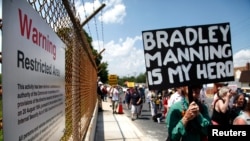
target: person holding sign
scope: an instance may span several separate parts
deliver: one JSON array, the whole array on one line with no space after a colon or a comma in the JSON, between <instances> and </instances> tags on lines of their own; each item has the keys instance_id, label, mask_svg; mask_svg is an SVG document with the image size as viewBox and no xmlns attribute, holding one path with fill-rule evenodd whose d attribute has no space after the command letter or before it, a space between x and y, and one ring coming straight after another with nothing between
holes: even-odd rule
<instances>
[{"instance_id":1,"label":"person holding sign","mask_svg":"<svg viewBox=\"0 0 250 141\"><path fill-rule=\"evenodd\" d=\"M202 87L203 86L190 86L189 89L188 95L189 101L185 98L182 99L182 100L175 103L171 106L168 112L166 119L166 123L168 131L168 137L167 141L181 141L179 140L186 141L203 141L207 139L207 129L210 124L210 119L208 110L207 106L203 103L199 101L200 91Z\"/></svg>"}]
</instances>

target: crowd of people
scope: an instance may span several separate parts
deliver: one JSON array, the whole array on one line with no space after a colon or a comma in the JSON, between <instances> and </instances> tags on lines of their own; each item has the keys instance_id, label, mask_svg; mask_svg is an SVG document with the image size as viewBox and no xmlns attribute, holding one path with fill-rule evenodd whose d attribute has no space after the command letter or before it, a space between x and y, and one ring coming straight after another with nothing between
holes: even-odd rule
<instances>
[{"instance_id":1,"label":"crowd of people","mask_svg":"<svg viewBox=\"0 0 250 141\"><path fill-rule=\"evenodd\" d=\"M145 90L142 86L129 88L128 87L126 91L124 91L122 87L117 85L109 86L109 89L106 85L99 81L98 83L97 90L99 105L99 111L102 111L102 107L101 102L106 102L108 98L109 98L112 104L111 106L113 111L113 114L116 114L119 103L122 99L121 97L123 93L125 95L124 98L123 102L126 106L127 109L131 110L131 119L134 120L138 118L141 114L143 103L145 103L146 100L145 95Z\"/></svg>"},{"instance_id":2,"label":"crowd of people","mask_svg":"<svg viewBox=\"0 0 250 141\"><path fill-rule=\"evenodd\" d=\"M209 107L204 97L204 91L202 85L183 87L176 88L176 92L169 97L168 104L168 109L165 120L168 131L168 141L180 141L178 140L186 141L192 140L193 141L204 141L208 140L207 136L208 132L208 127L211 125L217 126L216 125L226 126L231 125L250 125L250 102L246 94L232 90L229 86L225 85L216 86L214 94L213 101ZM211 116L209 113L210 107L212 111Z\"/></svg>"},{"instance_id":3,"label":"crowd of people","mask_svg":"<svg viewBox=\"0 0 250 141\"><path fill-rule=\"evenodd\" d=\"M108 96L111 100L112 104L113 113L116 113L117 106L120 99L118 95L124 94L124 103L127 109L131 111L131 120L133 121L137 119L141 114L144 103L148 103L148 109L151 113L152 119L155 122L160 122L165 121L168 133L168 141L191 141L207 141L208 127L210 125L220 125L224 126L231 125L250 125L250 101L246 95L246 94L232 90L228 85L222 84L224 85L216 85L214 92L213 102L209 106L206 102L206 91L202 85L192 85L184 87L178 87L170 89L164 90L150 90L145 86L138 86L131 88L127 88L125 92L120 88L116 86L111 87L108 91L104 86L99 90L107 95L100 98L104 101L106 101ZM212 115L209 114L209 110L212 110Z\"/></svg>"},{"instance_id":4,"label":"crowd of people","mask_svg":"<svg viewBox=\"0 0 250 141\"><path fill-rule=\"evenodd\" d=\"M102 110L102 106L101 102L107 102L109 98L112 104L111 105L113 113L114 114L118 113L117 112L117 109L120 101L121 99L121 97L120 97L123 93L123 89L117 85L107 87L109 86L105 84L103 84L100 80L98 83L97 89L98 99L99 107L99 111L104 111Z\"/></svg>"}]
</instances>

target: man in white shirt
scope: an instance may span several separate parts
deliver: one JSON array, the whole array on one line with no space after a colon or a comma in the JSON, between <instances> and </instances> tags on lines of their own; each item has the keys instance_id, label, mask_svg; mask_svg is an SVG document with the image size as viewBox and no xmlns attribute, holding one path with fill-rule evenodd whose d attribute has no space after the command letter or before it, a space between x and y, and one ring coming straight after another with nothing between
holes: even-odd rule
<instances>
[{"instance_id":1,"label":"man in white shirt","mask_svg":"<svg viewBox=\"0 0 250 141\"><path fill-rule=\"evenodd\" d=\"M110 90L110 92L112 96L112 106L113 114L116 113L117 113L116 110L118 106L119 98L119 92L117 86L113 86Z\"/></svg>"}]
</instances>

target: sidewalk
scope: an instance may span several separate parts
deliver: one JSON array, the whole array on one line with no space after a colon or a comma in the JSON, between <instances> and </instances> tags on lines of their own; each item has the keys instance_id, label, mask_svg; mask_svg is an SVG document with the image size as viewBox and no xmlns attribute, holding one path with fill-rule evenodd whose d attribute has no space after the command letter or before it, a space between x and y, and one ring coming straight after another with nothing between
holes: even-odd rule
<instances>
[{"instance_id":1,"label":"sidewalk","mask_svg":"<svg viewBox=\"0 0 250 141\"><path fill-rule=\"evenodd\" d=\"M103 110L102 112L98 112L97 122L96 124L95 141L141 141L145 141L146 139L142 132L134 125L129 117L125 114L113 114L112 111L112 107L110 107L111 103L112 102L102 102Z\"/></svg>"}]
</instances>

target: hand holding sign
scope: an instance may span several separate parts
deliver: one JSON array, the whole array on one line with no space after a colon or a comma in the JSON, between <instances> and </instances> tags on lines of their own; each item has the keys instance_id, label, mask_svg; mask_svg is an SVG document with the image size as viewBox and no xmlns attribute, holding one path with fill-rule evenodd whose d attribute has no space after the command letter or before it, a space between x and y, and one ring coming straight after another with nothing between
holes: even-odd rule
<instances>
[{"instance_id":1,"label":"hand holding sign","mask_svg":"<svg viewBox=\"0 0 250 141\"><path fill-rule=\"evenodd\" d=\"M188 122L189 121L195 118L199 113L199 107L194 101L191 103L190 104L182 119L183 124L186 125Z\"/></svg>"}]
</instances>

